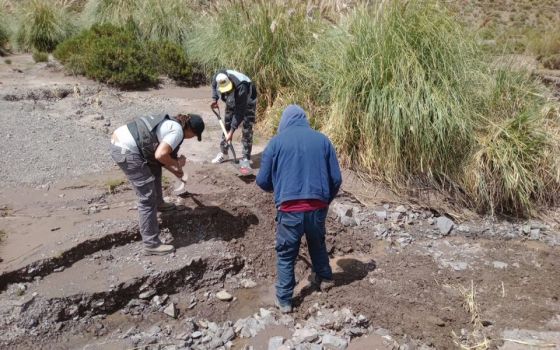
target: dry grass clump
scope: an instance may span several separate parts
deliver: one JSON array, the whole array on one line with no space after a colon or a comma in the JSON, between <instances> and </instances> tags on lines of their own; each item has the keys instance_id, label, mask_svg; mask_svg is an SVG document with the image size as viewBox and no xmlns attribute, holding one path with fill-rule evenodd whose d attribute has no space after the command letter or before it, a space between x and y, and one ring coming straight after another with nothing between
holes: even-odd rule
<instances>
[{"instance_id":1,"label":"dry grass clump","mask_svg":"<svg viewBox=\"0 0 560 350\"><path fill-rule=\"evenodd\" d=\"M255 81L260 93L260 101L269 106L273 103L280 89L291 84L292 72L291 58L312 41L314 32L320 27L321 22L307 15L307 8L302 2L291 0L280 2L259 0L247 1L231 1L219 1L212 10L198 20L193 33L187 43L187 51L191 57L204 65L209 72L219 68L230 68L239 70L245 73Z\"/></svg>"},{"instance_id":2,"label":"dry grass clump","mask_svg":"<svg viewBox=\"0 0 560 350\"><path fill-rule=\"evenodd\" d=\"M39 0L27 0L22 3L18 10L18 24L16 34L16 42L19 49L26 51L30 51L34 50L44 52L50 52L54 50L56 46L75 32L76 28L72 21L72 17L65 6L57 1Z\"/></svg>"}]
</instances>

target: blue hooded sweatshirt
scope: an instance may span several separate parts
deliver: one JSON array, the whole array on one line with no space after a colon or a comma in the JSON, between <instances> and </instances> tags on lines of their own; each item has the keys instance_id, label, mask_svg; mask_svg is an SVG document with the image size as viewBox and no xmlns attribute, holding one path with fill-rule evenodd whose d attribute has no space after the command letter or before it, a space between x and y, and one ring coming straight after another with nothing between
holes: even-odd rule
<instances>
[{"instance_id":1,"label":"blue hooded sweatshirt","mask_svg":"<svg viewBox=\"0 0 560 350\"><path fill-rule=\"evenodd\" d=\"M284 202L292 200L315 199L330 203L338 193L342 180L335 149L329 139L323 134L312 129L303 110L298 105L290 105L284 111L278 129L278 134L270 140L262 155L260 170L256 179L257 185L264 190L270 192L274 191L276 208Z\"/></svg>"}]
</instances>

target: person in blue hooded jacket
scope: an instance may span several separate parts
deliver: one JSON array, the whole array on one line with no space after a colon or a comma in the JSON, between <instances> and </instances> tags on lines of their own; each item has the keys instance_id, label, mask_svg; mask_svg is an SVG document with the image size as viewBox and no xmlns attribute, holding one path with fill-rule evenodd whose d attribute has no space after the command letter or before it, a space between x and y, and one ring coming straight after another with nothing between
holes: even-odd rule
<instances>
[{"instance_id":1,"label":"person in blue hooded jacket","mask_svg":"<svg viewBox=\"0 0 560 350\"><path fill-rule=\"evenodd\" d=\"M334 285L325 242L326 229L325 224L329 205L338 193L342 180L335 149L329 139L323 134L312 129L302 108L296 105L290 105L283 112L276 136L271 139L262 155L260 170L256 179L257 185L265 191L274 192L274 199L277 210L277 228L275 249L277 254L277 276L276 287L277 305L284 314L292 311L292 300L295 283L294 265L299 251L301 238L305 234L313 267L312 284L325 291Z\"/></svg>"}]
</instances>

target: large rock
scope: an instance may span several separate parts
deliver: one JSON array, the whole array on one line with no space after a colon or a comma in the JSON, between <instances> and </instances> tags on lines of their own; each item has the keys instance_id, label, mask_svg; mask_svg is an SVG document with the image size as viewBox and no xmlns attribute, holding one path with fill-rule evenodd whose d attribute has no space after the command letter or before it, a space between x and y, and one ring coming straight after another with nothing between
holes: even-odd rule
<instances>
[{"instance_id":1,"label":"large rock","mask_svg":"<svg viewBox=\"0 0 560 350\"><path fill-rule=\"evenodd\" d=\"M335 201L331 206L332 209L336 216L344 226L357 226L357 221L355 217L355 213L359 211L358 207L338 202Z\"/></svg>"},{"instance_id":2,"label":"large rock","mask_svg":"<svg viewBox=\"0 0 560 350\"><path fill-rule=\"evenodd\" d=\"M442 235L447 235L450 233L454 226L454 222L450 219L444 216L442 216L437 218L436 223L437 227Z\"/></svg>"},{"instance_id":3,"label":"large rock","mask_svg":"<svg viewBox=\"0 0 560 350\"><path fill-rule=\"evenodd\" d=\"M226 291L225 290L218 292L216 295L217 298L222 301L231 301L233 298L233 296L229 293Z\"/></svg>"},{"instance_id":4,"label":"large rock","mask_svg":"<svg viewBox=\"0 0 560 350\"><path fill-rule=\"evenodd\" d=\"M312 342L317 339L318 335L318 331L316 329L312 328L303 328L295 331L292 338L294 340L295 344L308 343Z\"/></svg>"},{"instance_id":5,"label":"large rock","mask_svg":"<svg viewBox=\"0 0 560 350\"><path fill-rule=\"evenodd\" d=\"M177 316L177 310L174 303L170 303L164 310L163 312L167 315L173 318L176 318Z\"/></svg>"},{"instance_id":6,"label":"large rock","mask_svg":"<svg viewBox=\"0 0 560 350\"><path fill-rule=\"evenodd\" d=\"M344 350L348 347L348 343L347 340L341 337L333 335L327 334L325 335L324 335L322 339L322 343L323 347L327 350Z\"/></svg>"},{"instance_id":7,"label":"large rock","mask_svg":"<svg viewBox=\"0 0 560 350\"><path fill-rule=\"evenodd\" d=\"M268 350L277 350L281 347L284 342L284 338L281 336L276 336L271 338L270 337L268 344Z\"/></svg>"}]
</instances>

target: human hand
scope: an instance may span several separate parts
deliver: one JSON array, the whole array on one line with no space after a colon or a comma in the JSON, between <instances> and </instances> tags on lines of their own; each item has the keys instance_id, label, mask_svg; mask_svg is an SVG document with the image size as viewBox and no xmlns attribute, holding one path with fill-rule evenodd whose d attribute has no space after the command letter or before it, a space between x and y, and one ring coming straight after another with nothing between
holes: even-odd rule
<instances>
[{"instance_id":1,"label":"human hand","mask_svg":"<svg viewBox=\"0 0 560 350\"><path fill-rule=\"evenodd\" d=\"M226 138L226 142L231 142L233 137L233 130L229 131L229 132Z\"/></svg>"},{"instance_id":2,"label":"human hand","mask_svg":"<svg viewBox=\"0 0 560 350\"><path fill-rule=\"evenodd\" d=\"M219 100L215 100L211 103L210 107L213 109L215 109L219 108L218 101Z\"/></svg>"}]
</instances>

